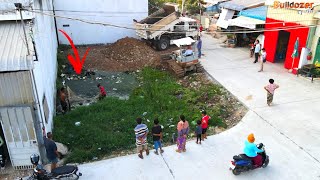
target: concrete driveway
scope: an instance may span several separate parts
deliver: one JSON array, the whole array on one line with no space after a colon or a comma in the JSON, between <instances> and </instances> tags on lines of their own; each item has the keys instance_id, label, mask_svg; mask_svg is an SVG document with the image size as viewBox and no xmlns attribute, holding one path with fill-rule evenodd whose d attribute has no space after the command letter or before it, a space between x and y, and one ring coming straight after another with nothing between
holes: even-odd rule
<instances>
[{"instance_id":1,"label":"concrete driveway","mask_svg":"<svg viewBox=\"0 0 320 180\"><path fill-rule=\"evenodd\" d=\"M82 179L92 179L168 180L216 179L220 180L229 179L250 179L299 180L303 179L312 180L320 179L320 82L313 83L303 78L298 78L283 68L281 64L266 63L265 72L258 73L259 64L253 64L253 59L250 59L247 50L239 48L221 48L218 41L204 34L203 43L203 50L204 56L202 62L207 72L232 93L249 108L249 111L240 123L232 129L208 138L202 145L198 145L193 141L188 141L186 153L179 154L175 152L175 146L166 147L163 156L158 156L152 153L142 161L136 155L132 155L81 165L80 170L83 174ZM270 157L270 163L267 168L245 173L235 177L228 169L233 155L243 153L244 141L249 133L255 133L256 141L265 143L267 153ZM268 78L273 78L280 88L276 90L273 107L266 106L266 93L263 88L268 82Z\"/></svg>"}]
</instances>

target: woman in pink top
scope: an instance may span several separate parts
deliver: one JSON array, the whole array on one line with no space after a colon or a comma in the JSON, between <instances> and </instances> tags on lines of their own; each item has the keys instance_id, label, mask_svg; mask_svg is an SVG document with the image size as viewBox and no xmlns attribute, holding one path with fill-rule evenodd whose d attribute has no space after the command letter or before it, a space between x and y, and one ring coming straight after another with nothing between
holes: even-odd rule
<instances>
[{"instance_id":1,"label":"woman in pink top","mask_svg":"<svg viewBox=\"0 0 320 180\"><path fill-rule=\"evenodd\" d=\"M177 143L178 149L175 151L181 153L182 151L185 152L186 150L186 139L189 132L189 125L187 120L186 120L184 115L180 115L180 120L177 125L177 129L178 133Z\"/></svg>"},{"instance_id":2,"label":"woman in pink top","mask_svg":"<svg viewBox=\"0 0 320 180\"><path fill-rule=\"evenodd\" d=\"M273 79L269 79L269 83L271 83L263 88L267 91L267 103L269 107L272 102L273 100L273 97L275 89L279 88L279 85L275 84L274 85L274 81Z\"/></svg>"}]
</instances>

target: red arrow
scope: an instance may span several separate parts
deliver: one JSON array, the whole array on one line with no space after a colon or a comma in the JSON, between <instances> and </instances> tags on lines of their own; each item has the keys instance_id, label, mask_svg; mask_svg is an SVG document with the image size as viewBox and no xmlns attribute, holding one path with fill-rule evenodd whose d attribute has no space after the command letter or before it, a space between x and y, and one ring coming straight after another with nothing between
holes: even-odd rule
<instances>
[{"instance_id":1,"label":"red arrow","mask_svg":"<svg viewBox=\"0 0 320 180\"><path fill-rule=\"evenodd\" d=\"M68 40L73 50L74 54L74 56L73 56L69 54L68 55L67 57L69 61L73 67L75 71L77 74L81 74L81 71L87 55L90 49L90 48L87 49L81 61L80 58L80 57L78 52L72 40L67 33L62 30L59 29L60 32L64 34ZM74 57L75 55L75 59Z\"/></svg>"}]
</instances>

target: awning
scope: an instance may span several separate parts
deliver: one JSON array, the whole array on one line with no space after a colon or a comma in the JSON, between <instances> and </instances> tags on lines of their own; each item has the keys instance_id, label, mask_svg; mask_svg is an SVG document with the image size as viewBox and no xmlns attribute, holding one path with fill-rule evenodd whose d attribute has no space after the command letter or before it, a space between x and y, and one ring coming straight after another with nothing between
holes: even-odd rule
<instances>
[{"instance_id":1,"label":"awning","mask_svg":"<svg viewBox=\"0 0 320 180\"><path fill-rule=\"evenodd\" d=\"M28 37L28 42L25 41L22 24L20 22L12 21L7 21L3 22L0 22L0 72L7 71L29 70L33 68L33 46L30 37ZM29 45L30 55L28 55L26 43ZM26 27L26 32L28 29ZM27 35L29 34L27 31Z\"/></svg>"},{"instance_id":2,"label":"awning","mask_svg":"<svg viewBox=\"0 0 320 180\"><path fill-rule=\"evenodd\" d=\"M181 46L190 45L196 41L189 37L185 37L187 38L176 39L178 40L173 40L172 43L179 47Z\"/></svg>"},{"instance_id":3,"label":"awning","mask_svg":"<svg viewBox=\"0 0 320 180\"><path fill-rule=\"evenodd\" d=\"M239 16L243 16L251 18L255 18L256 19L265 21L266 20L267 12L267 6L263 6L255 8L254 8L240 11Z\"/></svg>"},{"instance_id":4,"label":"awning","mask_svg":"<svg viewBox=\"0 0 320 180\"><path fill-rule=\"evenodd\" d=\"M222 9L221 13L220 14L219 18L216 24L217 26L222 28L227 29L229 25L229 20L232 19L235 13L235 11L227 9Z\"/></svg>"},{"instance_id":5,"label":"awning","mask_svg":"<svg viewBox=\"0 0 320 180\"><path fill-rule=\"evenodd\" d=\"M235 26L242 27L250 29L256 29L256 25L265 24L265 21L256 19L243 16L240 16L234 19L230 19L229 22L229 26Z\"/></svg>"}]
</instances>

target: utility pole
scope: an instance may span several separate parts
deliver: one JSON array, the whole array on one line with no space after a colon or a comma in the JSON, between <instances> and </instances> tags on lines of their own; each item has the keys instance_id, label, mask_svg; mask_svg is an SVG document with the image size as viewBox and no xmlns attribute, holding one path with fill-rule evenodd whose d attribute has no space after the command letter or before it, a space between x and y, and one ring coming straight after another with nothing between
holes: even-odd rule
<instances>
[{"instance_id":1,"label":"utility pole","mask_svg":"<svg viewBox=\"0 0 320 180\"><path fill-rule=\"evenodd\" d=\"M29 48L28 41L26 33L25 26L22 14L22 4L20 3L14 3L15 6L18 11L19 11L20 15L21 21L23 28L24 35L27 49L27 55L31 55L30 54Z\"/></svg>"},{"instance_id":2,"label":"utility pole","mask_svg":"<svg viewBox=\"0 0 320 180\"><path fill-rule=\"evenodd\" d=\"M180 13L184 13L184 6L185 0L182 0L182 12Z\"/></svg>"},{"instance_id":3,"label":"utility pole","mask_svg":"<svg viewBox=\"0 0 320 180\"><path fill-rule=\"evenodd\" d=\"M201 0L199 0L199 4L200 12L200 24L202 24L201 14L202 14L201 4Z\"/></svg>"}]
</instances>

